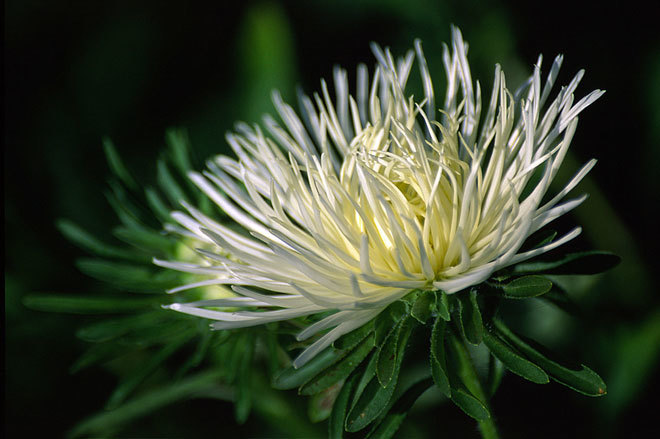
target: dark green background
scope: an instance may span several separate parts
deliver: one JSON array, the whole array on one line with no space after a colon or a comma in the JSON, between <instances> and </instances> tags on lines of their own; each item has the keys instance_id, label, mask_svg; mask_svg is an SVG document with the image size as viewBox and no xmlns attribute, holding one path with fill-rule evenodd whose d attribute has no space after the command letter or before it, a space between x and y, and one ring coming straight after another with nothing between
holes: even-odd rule
<instances>
[{"instance_id":1,"label":"dark green background","mask_svg":"<svg viewBox=\"0 0 660 439\"><path fill-rule=\"evenodd\" d=\"M74 337L75 329L88 318L29 311L20 300L29 292L87 293L104 287L77 272L72 262L81 253L55 231L54 221L65 216L105 239L116 222L104 196L107 170L100 141L108 135L142 184L152 183L167 127L187 127L198 168L209 155L225 151L224 133L238 120L255 121L270 108L269 91L276 87L293 102L296 84L308 92L317 91L320 77L330 78L333 64L343 65L352 75L358 62L372 63L369 41L391 46L399 55L421 37L436 84L442 84L441 43L449 40L449 23L460 26L469 45L473 74L489 91L494 63L501 62L512 87L530 71L538 53L544 53L546 68L556 53L566 54L559 83L566 84L580 67L588 70L577 95L599 88L608 93L584 113L565 168L572 171L589 158L598 157L599 163L579 189L592 197L568 220L583 225L586 232L576 245L615 251L625 261L609 274L594 280L576 280L577 300L589 310L589 326L544 310L531 310L528 323L535 336L596 368L609 384L609 396L596 400L576 395L556 384L540 387L507 375L493 405L504 437L631 437L632 432L660 431L654 406L659 384L657 369L660 338L659 284L654 278L657 261L657 220L652 212L658 207L660 152L660 35L652 13L634 2L598 2L591 6L577 2L483 1L302 1L214 3L158 2L56 2L10 0L5 3L4 112L5 254L5 427L8 437L58 437L85 416L100 410L114 383L113 375L100 368L71 376L67 369L85 345ZM230 405L214 401L195 401L176 405L127 429L126 436L228 437L269 436L252 417L246 427L235 426ZM476 437L472 422L453 406L420 406L402 433L417 437Z\"/></svg>"}]
</instances>

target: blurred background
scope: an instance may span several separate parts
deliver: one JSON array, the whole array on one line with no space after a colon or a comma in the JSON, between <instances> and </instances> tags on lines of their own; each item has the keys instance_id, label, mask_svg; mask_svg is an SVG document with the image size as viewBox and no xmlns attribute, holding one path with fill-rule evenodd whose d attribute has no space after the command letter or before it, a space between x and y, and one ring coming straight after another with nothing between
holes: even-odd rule
<instances>
[{"instance_id":1,"label":"blurred background","mask_svg":"<svg viewBox=\"0 0 660 439\"><path fill-rule=\"evenodd\" d=\"M546 69L556 54L566 54L559 83L566 84L581 67L587 72L576 94L580 97L596 88L608 90L605 96L584 112L560 181L564 181L583 163L594 156L600 162L578 189L591 197L566 221L584 226L584 234L575 245L612 251L624 258L619 266L601 277L568 279L573 296L588 316L579 321L547 307L526 309L528 333L598 371L608 384L608 396L598 399L586 398L555 384L541 387L507 375L492 404L504 437L633 437L632 433L658 433L656 395L660 387L658 361L660 350L660 296L657 279L657 219L660 155L660 37L652 12L635 3L610 0L589 6L574 2L484 1L377 0L216 2L120 1L111 2L8 0L5 4L4 100L5 266L5 437L60 437L80 420L100 410L117 380L102 366L71 375L69 368L86 346L74 333L89 317L39 312L24 307L23 296L35 292L91 293L103 286L76 270L74 261L82 252L61 236L53 225L58 218L69 218L97 236L109 239L116 220L106 198L108 171L101 140L109 136L140 184L152 184L167 127L185 127L193 147L194 167L201 168L207 156L227 151L223 135L239 120L254 122L271 109L270 90L276 88L293 103L297 85L309 93L319 90L319 78L331 78L333 65L342 65L353 75L359 62L373 63L368 43L375 41L401 55L420 37L437 87L443 82L441 44L450 40L450 23L458 24L470 46L469 56L474 76L489 94L495 62L501 64L513 89L529 73L539 53L544 53ZM272 432L252 417L245 426L236 425L230 403L214 400L193 400L167 407L134 423L121 433L121 437L271 437ZM428 406L421 403L408 419L400 437L478 437L473 422L452 405Z\"/></svg>"}]
</instances>

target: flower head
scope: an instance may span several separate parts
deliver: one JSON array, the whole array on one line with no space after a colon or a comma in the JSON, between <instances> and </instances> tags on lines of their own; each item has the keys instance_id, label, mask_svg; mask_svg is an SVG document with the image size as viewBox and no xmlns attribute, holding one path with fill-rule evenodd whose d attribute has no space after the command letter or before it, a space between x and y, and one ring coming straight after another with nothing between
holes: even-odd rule
<instances>
[{"instance_id":1,"label":"flower head","mask_svg":"<svg viewBox=\"0 0 660 439\"><path fill-rule=\"evenodd\" d=\"M215 221L186 203L184 212L172 212L172 217L194 238L207 244L199 251L207 261L201 264L155 261L162 266L211 277L172 291L210 284L231 285L236 297L170 305L171 309L215 320L215 329L238 328L333 311L297 334L300 341L331 328L293 362L299 367L339 337L371 320L388 305L415 289L439 289L451 294L487 280L493 272L551 250L580 234L579 228L534 250L519 251L528 236L581 203L586 197L561 201L596 163L590 160L556 196L542 204L543 199L563 160L577 125L577 115L604 93L598 89L575 103L573 94L584 72L580 73L547 104L563 58L557 56L543 84L540 57L529 80L513 95L507 88L503 71L496 65L492 93L484 108L479 83L473 84L467 59L467 48L458 29L452 29L452 48L445 47L443 57L447 78L446 97L442 109L437 112L432 82L419 40L405 56L397 60L374 44L377 66L370 81L366 66L358 67L356 95L350 95L346 71L334 70L334 100L323 80L320 94L301 96L299 115L274 92L273 100L283 125L265 116L266 131L242 123L227 139L238 158L219 156L209 161L206 172L189 174L193 182L243 229L244 233ZM424 89L424 98L418 101L405 90L416 57ZM220 310L216 307L241 308L237 311Z\"/></svg>"}]
</instances>

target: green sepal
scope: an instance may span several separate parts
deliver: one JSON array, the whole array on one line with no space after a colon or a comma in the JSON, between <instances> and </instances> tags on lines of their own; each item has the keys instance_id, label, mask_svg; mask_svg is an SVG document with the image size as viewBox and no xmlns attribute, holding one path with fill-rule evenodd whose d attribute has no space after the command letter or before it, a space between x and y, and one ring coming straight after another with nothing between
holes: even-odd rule
<instances>
[{"instance_id":1,"label":"green sepal","mask_svg":"<svg viewBox=\"0 0 660 439\"><path fill-rule=\"evenodd\" d=\"M178 208L182 201L188 201L184 191L176 181L168 168L166 162L162 160L158 160L157 165L157 181L160 186L162 191L168 199L172 205Z\"/></svg>"},{"instance_id":2,"label":"green sepal","mask_svg":"<svg viewBox=\"0 0 660 439\"><path fill-rule=\"evenodd\" d=\"M436 304L437 298L435 291L421 291L418 295L412 306L411 311L411 315L418 321L422 324L425 324L428 319L436 308Z\"/></svg>"},{"instance_id":3,"label":"green sepal","mask_svg":"<svg viewBox=\"0 0 660 439\"><path fill-rule=\"evenodd\" d=\"M451 389L447 372L444 338L446 327L446 323L442 318L437 317L432 328L431 339L430 359L432 376L436 385L447 397L451 397Z\"/></svg>"},{"instance_id":4,"label":"green sepal","mask_svg":"<svg viewBox=\"0 0 660 439\"><path fill-rule=\"evenodd\" d=\"M296 388L304 384L316 376L321 372L343 358L349 352L345 350L339 350L332 347L328 347L309 361L309 362L297 369L292 366L285 369L273 378L272 386L276 389L281 390L287 390Z\"/></svg>"},{"instance_id":5,"label":"green sepal","mask_svg":"<svg viewBox=\"0 0 660 439\"><path fill-rule=\"evenodd\" d=\"M395 390L401 365L408 339L415 325L412 321L412 318L408 317L402 322L401 327L397 330L398 334L396 362L392 377L384 388L377 377L372 377L362 392L354 398L354 402L345 422L345 429L350 432L355 432L364 428L372 422L383 412L390 400Z\"/></svg>"},{"instance_id":6,"label":"green sepal","mask_svg":"<svg viewBox=\"0 0 660 439\"><path fill-rule=\"evenodd\" d=\"M513 346L521 353L549 374L552 379L578 392L588 396L602 396L606 394L606 385L600 376L584 365L574 366L569 366L563 365L557 360L549 357L555 357L555 355L550 353L547 349L536 342L516 334L512 331L500 320L494 320L495 327L499 335L507 342Z\"/></svg>"},{"instance_id":7,"label":"green sepal","mask_svg":"<svg viewBox=\"0 0 660 439\"><path fill-rule=\"evenodd\" d=\"M510 371L528 380L538 384L545 384L549 382L549 377L541 368L522 357L512 348L505 343L496 335L492 334L486 330L483 335L483 341L490 351L492 355L502 362Z\"/></svg>"},{"instance_id":8,"label":"green sepal","mask_svg":"<svg viewBox=\"0 0 660 439\"><path fill-rule=\"evenodd\" d=\"M438 315L444 320L448 322L451 318L450 313L450 307L448 297L446 293L442 290L438 290L439 297L437 296L436 304L436 308L435 310Z\"/></svg>"},{"instance_id":9,"label":"green sepal","mask_svg":"<svg viewBox=\"0 0 660 439\"><path fill-rule=\"evenodd\" d=\"M142 313L114 319L106 319L95 322L81 328L76 331L76 336L82 340L93 343L97 343L104 342L116 339L130 332L138 332L156 326L160 326L165 322L167 315L160 310L152 312L146 311ZM209 330L204 332L210 333Z\"/></svg>"},{"instance_id":10,"label":"green sepal","mask_svg":"<svg viewBox=\"0 0 660 439\"><path fill-rule=\"evenodd\" d=\"M462 292L457 295L459 305L460 327L467 340L472 344L477 345L481 343L484 331L481 314L477 300L477 292L474 288L467 292Z\"/></svg>"},{"instance_id":11,"label":"green sepal","mask_svg":"<svg viewBox=\"0 0 660 439\"><path fill-rule=\"evenodd\" d=\"M347 355L336 363L321 372L306 383L298 390L301 395L311 395L316 394L334 385L348 376L356 369L373 349L373 335L370 335L365 338Z\"/></svg>"},{"instance_id":12,"label":"green sepal","mask_svg":"<svg viewBox=\"0 0 660 439\"><path fill-rule=\"evenodd\" d=\"M433 385L433 381L430 377L415 383L404 392L401 395L387 412L381 421L377 424L373 428L366 437L366 439L374 438L379 439L391 439L396 433L407 415L409 411L417 400L427 389Z\"/></svg>"},{"instance_id":13,"label":"green sepal","mask_svg":"<svg viewBox=\"0 0 660 439\"><path fill-rule=\"evenodd\" d=\"M528 275L526 276L519 277L505 284L499 285L499 286L503 291L504 297L514 299L520 299L540 296L550 291L553 285L551 281L543 276L535 275Z\"/></svg>"},{"instance_id":14,"label":"green sepal","mask_svg":"<svg viewBox=\"0 0 660 439\"><path fill-rule=\"evenodd\" d=\"M612 253L603 251L587 251L583 252L565 254L561 259L550 261L535 261L518 264L513 267L513 273L518 274L536 274L534 273L549 274L567 275L574 274L597 274L608 270L617 265L620 261L620 257Z\"/></svg>"}]
</instances>

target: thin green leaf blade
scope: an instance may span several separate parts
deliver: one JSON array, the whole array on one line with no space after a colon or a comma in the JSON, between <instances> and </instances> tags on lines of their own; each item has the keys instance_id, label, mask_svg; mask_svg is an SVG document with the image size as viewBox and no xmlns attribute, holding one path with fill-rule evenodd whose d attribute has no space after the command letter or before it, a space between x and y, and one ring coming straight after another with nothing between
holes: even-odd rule
<instances>
[{"instance_id":1,"label":"thin green leaf blade","mask_svg":"<svg viewBox=\"0 0 660 439\"><path fill-rule=\"evenodd\" d=\"M441 317L437 317L432 328L431 341L430 357L432 377L436 385L447 397L451 397L451 389L447 372L444 343L444 338L446 327L446 323Z\"/></svg>"},{"instance_id":2,"label":"thin green leaf blade","mask_svg":"<svg viewBox=\"0 0 660 439\"><path fill-rule=\"evenodd\" d=\"M502 338L513 346L530 360L539 366L544 370L556 381L578 392L588 396L602 396L607 393L606 385L600 376L586 366L582 365L575 367L563 365L559 360L553 359L554 355L545 348L536 342L516 334L512 331L501 321L495 320L495 326L499 334Z\"/></svg>"},{"instance_id":3,"label":"thin green leaf blade","mask_svg":"<svg viewBox=\"0 0 660 439\"><path fill-rule=\"evenodd\" d=\"M597 274L608 270L618 265L620 261L620 257L610 252L598 251L597 250L566 254L559 259L552 261L537 261L522 263L514 266L513 271L517 274L533 274L537 273L567 275L574 274L578 275L583 274L587 275L592 274Z\"/></svg>"},{"instance_id":4,"label":"thin green leaf blade","mask_svg":"<svg viewBox=\"0 0 660 439\"><path fill-rule=\"evenodd\" d=\"M543 276L535 275L528 275L526 276L518 277L510 282L501 286L502 289L506 298L520 299L540 296L550 291L553 285L551 281Z\"/></svg>"},{"instance_id":5,"label":"thin green leaf blade","mask_svg":"<svg viewBox=\"0 0 660 439\"><path fill-rule=\"evenodd\" d=\"M477 291L473 289L468 292L459 293L458 298L460 305L460 319L461 327L467 340L472 344L477 345L481 343L484 331L481 314L477 300Z\"/></svg>"},{"instance_id":6,"label":"thin green leaf blade","mask_svg":"<svg viewBox=\"0 0 660 439\"><path fill-rule=\"evenodd\" d=\"M512 372L528 380L538 384L545 384L549 382L549 377L542 369L519 355L515 351L502 341L497 336L492 334L488 331L485 331L483 340L486 345L492 354L499 360Z\"/></svg>"}]
</instances>

